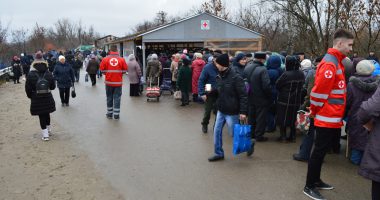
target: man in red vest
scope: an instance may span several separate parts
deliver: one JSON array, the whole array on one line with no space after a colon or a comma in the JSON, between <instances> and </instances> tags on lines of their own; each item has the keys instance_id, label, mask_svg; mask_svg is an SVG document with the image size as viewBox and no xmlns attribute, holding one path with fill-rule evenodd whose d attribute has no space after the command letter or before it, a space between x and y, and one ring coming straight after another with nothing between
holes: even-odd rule
<instances>
[{"instance_id":1,"label":"man in red vest","mask_svg":"<svg viewBox=\"0 0 380 200\"><path fill-rule=\"evenodd\" d=\"M100 65L100 69L105 75L106 94L107 98L107 113L106 115L109 120L113 118L118 120L120 116L120 103L122 92L123 74L127 71L128 67L124 59L118 54L116 45L111 45L110 52L108 56L102 59L102 61Z\"/></svg>"},{"instance_id":2,"label":"man in red vest","mask_svg":"<svg viewBox=\"0 0 380 200\"><path fill-rule=\"evenodd\" d=\"M333 140L336 135L340 135L343 124L342 119L344 115L346 103L346 86L344 68L342 61L352 49L354 37L351 33L343 29L339 29L334 33L333 48L329 48L323 59L318 66L315 77L315 83L310 95L310 109L311 115L314 119L314 123L316 130L315 146L309 160L306 184L304 188L304 194L315 200L322 200L325 198L319 193L318 189L331 190L332 186L323 182L320 177L323 160L327 152L330 148Z\"/></svg>"}]
</instances>

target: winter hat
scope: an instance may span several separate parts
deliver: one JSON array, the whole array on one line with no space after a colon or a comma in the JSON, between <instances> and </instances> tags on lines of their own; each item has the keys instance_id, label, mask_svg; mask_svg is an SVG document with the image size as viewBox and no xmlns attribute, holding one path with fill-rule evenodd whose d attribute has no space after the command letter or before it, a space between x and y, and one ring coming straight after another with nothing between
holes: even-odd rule
<instances>
[{"instance_id":1,"label":"winter hat","mask_svg":"<svg viewBox=\"0 0 380 200\"><path fill-rule=\"evenodd\" d=\"M238 62L244 58L246 57L244 53L240 53L236 55L238 56L235 57L235 61Z\"/></svg>"},{"instance_id":2,"label":"winter hat","mask_svg":"<svg viewBox=\"0 0 380 200\"><path fill-rule=\"evenodd\" d=\"M312 65L311 60L307 59L304 59L301 63L301 70L305 70L313 68L312 67Z\"/></svg>"},{"instance_id":3,"label":"winter hat","mask_svg":"<svg viewBox=\"0 0 380 200\"><path fill-rule=\"evenodd\" d=\"M151 57L151 59L153 59L157 60L158 58L157 54L152 54Z\"/></svg>"},{"instance_id":4,"label":"winter hat","mask_svg":"<svg viewBox=\"0 0 380 200\"><path fill-rule=\"evenodd\" d=\"M66 58L62 55L60 55L58 59L59 61L63 59L64 61L65 59Z\"/></svg>"},{"instance_id":5,"label":"winter hat","mask_svg":"<svg viewBox=\"0 0 380 200\"><path fill-rule=\"evenodd\" d=\"M356 67L356 74L361 75L371 75L375 69L375 67L373 63L374 62L372 62L368 60L363 60L359 62Z\"/></svg>"},{"instance_id":6,"label":"winter hat","mask_svg":"<svg viewBox=\"0 0 380 200\"><path fill-rule=\"evenodd\" d=\"M188 52L187 48L186 50L185 48L183 51L183 54L187 54Z\"/></svg>"},{"instance_id":7,"label":"winter hat","mask_svg":"<svg viewBox=\"0 0 380 200\"><path fill-rule=\"evenodd\" d=\"M264 52L257 52L255 53L254 54L254 58L257 59L266 59L267 57L266 58L267 54Z\"/></svg>"},{"instance_id":8,"label":"winter hat","mask_svg":"<svg viewBox=\"0 0 380 200\"><path fill-rule=\"evenodd\" d=\"M212 56L211 55L208 59L208 63L212 63L214 57Z\"/></svg>"},{"instance_id":9,"label":"winter hat","mask_svg":"<svg viewBox=\"0 0 380 200\"><path fill-rule=\"evenodd\" d=\"M216 58L216 63L217 63L222 66L225 67L229 67L229 58L228 54L223 54L221 55Z\"/></svg>"},{"instance_id":10,"label":"winter hat","mask_svg":"<svg viewBox=\"0 0 380 200\"><path fill-rule=\"evenodd\" d=\"M185 58L182 60L182 61L185 66L187 66L191 64L191 61L189 59Z\"/></svg>"}]
</instances>

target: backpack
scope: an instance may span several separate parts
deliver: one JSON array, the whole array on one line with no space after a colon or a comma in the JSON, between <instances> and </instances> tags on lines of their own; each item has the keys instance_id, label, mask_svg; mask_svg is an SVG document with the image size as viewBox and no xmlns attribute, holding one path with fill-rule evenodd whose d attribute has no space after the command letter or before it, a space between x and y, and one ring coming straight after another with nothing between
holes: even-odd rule
<instances>
[{"instance_id":1,"label":"backpack","mask_svg":"<svg viewBox=\"0 0 380 200\"><path fill-rule=\"evenodd\" d=\"M36 83L36 93L37 95L50 93L50 90L49 83L45 78L46 71L45 71L42 77L38 74L38 79Z\"/></svg>"}]
</instances>

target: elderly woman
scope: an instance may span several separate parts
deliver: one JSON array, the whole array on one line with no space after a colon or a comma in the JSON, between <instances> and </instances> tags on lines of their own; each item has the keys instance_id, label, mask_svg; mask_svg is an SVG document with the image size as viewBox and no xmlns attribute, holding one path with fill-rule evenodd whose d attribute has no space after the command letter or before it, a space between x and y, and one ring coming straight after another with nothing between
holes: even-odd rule
<instances>
[{"instance_id":1,"label":"elderly woman","mask_svg":"<svg viewBox=\"0 0 380 200\"><path fill-rule=\"evenodd\" d=\"M90 60L89 60L87 64L86 71L90 77L92 84L92 86L95 86L96 84L96 75L99 69L99 63L96 59L96 56L94 55L92 55Z\"/></svg>"},{"instance_id":2,"label":"elderly woman","mask_svg":"<svg viewBox=\"0 0 380 200\"><path fill-rule=\"evenodd\" d=\"M142 75L141 69L139 64L136 60L136 59L135 55L131 54L132 55L129 55L127 64L128 66L128 74L130 85L130 96L139 96L140 94L139 88L140 78Z\"/></svg>"},{"instance_id":3,"label":"elderly woman","mask_svg":"<svg viewBox=\"0 0 380 200\"><path fill-rule=\"evenodd\" d=\"M158 59L158 58L157 54L152 54L151 58L152 59L148 61L147 66L147 75L148 79L147 83L154 85L158 85L159 83L159 81L158 80L162 71L162 66Z\"/></svg>"},{"instance_id":4,"label":"elderly woman","mask_svg":"<svg viewBox=\"0 0 380 200\"><path fill-rule=\"evenodd\" d=\"M173 59L171 63L170 70L172 74L172 85L174 90L176 87L176 83L178 75L178 71L180 66L179 65L180 58L180 54L175 54Z\"/></svg>"},{"instance_id":5,"label":"elderly woman","mask_svg":"<svg viewBox=\"0 0 380 200\"><path fill-rule=\"evenodd\" d=\"M56 85L53 77L51 73L48 69L48 63L44 60L40 51L36 53L34 62L31 65L30 71L28 74L25 85L25 91L29 99L31 99L31 104L30 109L31 115L38 115L40 122L40 126L42 130L42 140L47 141L49 140L49 134L51 133L50 120L50 114L56 110L55 103L54 99L50 91L55 89Z\"/></svg>"},{"instance_id":6,"label":"elderly woman","mask_svg":"<svg viewBox=\"0 0 380 200\"><path fill-rule=\"evenodd\" d=\"M287 56L285 62L285 66L286 70L279 78L276 82L276 87L278 91L277 109L276 124L280 126L280 136L277 141L284 142L295 142L295 133L296 135L295 123L298 110L303 101L302 98L302 90L305 80L304 73L298 69L300 69L300 63L296 57L292 56ZM288 138L286 132L287 127L290 127L290 133Z\"/></svg>"},{"instance_id":7,"label":"elderly woman","mask_svg":"<svg viewBox=\"0 0 380 200\"><path fill-rule=\"evenodd\" d=\"M54 77L57 82L57 85L59 89L61 102L62 103L62 107L67 106L69 106L70 90L70 89L73 85L75 80L74 77L74 71L71 66L67 63L65 58L62 54L60 57L59 55L59 62L57 63L53 72Z\"/></svg>"},{"instance_id":8,"label":"elderly woman","mask_svg":"<svg viewBox=\"0 0 380 200\"><path fill-rule=\"evenodd\" d=\"M203 59L203 55L200 53L195 53L195 59L192 64L191 66L192 72L192 87L193 101L196 102L198 101L198 81L201 73L205 65L205 61Z\"/></svg>"}]
</instances>

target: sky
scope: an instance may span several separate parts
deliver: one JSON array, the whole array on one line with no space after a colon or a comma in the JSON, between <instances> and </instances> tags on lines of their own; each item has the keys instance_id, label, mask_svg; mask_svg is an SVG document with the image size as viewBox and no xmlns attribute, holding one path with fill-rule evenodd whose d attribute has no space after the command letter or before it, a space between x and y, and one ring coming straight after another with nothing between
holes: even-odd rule
<instances>
[{"instance_id":1,"label":"sky","mask_svg":"<svg viewBox=\"0 0 380 200\"><path fill-rule=\"evenodd\" d=\"M81 20L82 24L88 28L91 24L95 29L102 36L111 34L120 37L130 33L136 25L146 20L151 20L155 18L157 12L161 10L167 12L169 16L180 16L187 12L196 6L200 6L205 0L64 0L60 1L52 0L0 0L0 20L3 27L9 25L9 30L14 30L22 28L30 30L34 27L36 23L45 27L53 27L55 22L59 19L66 18L74 22ZM231 9L238 8L239 2L244 0L231 0L225 2ZM232 3L236 1L236 5Z\"/></svg>"}]
</instances>

